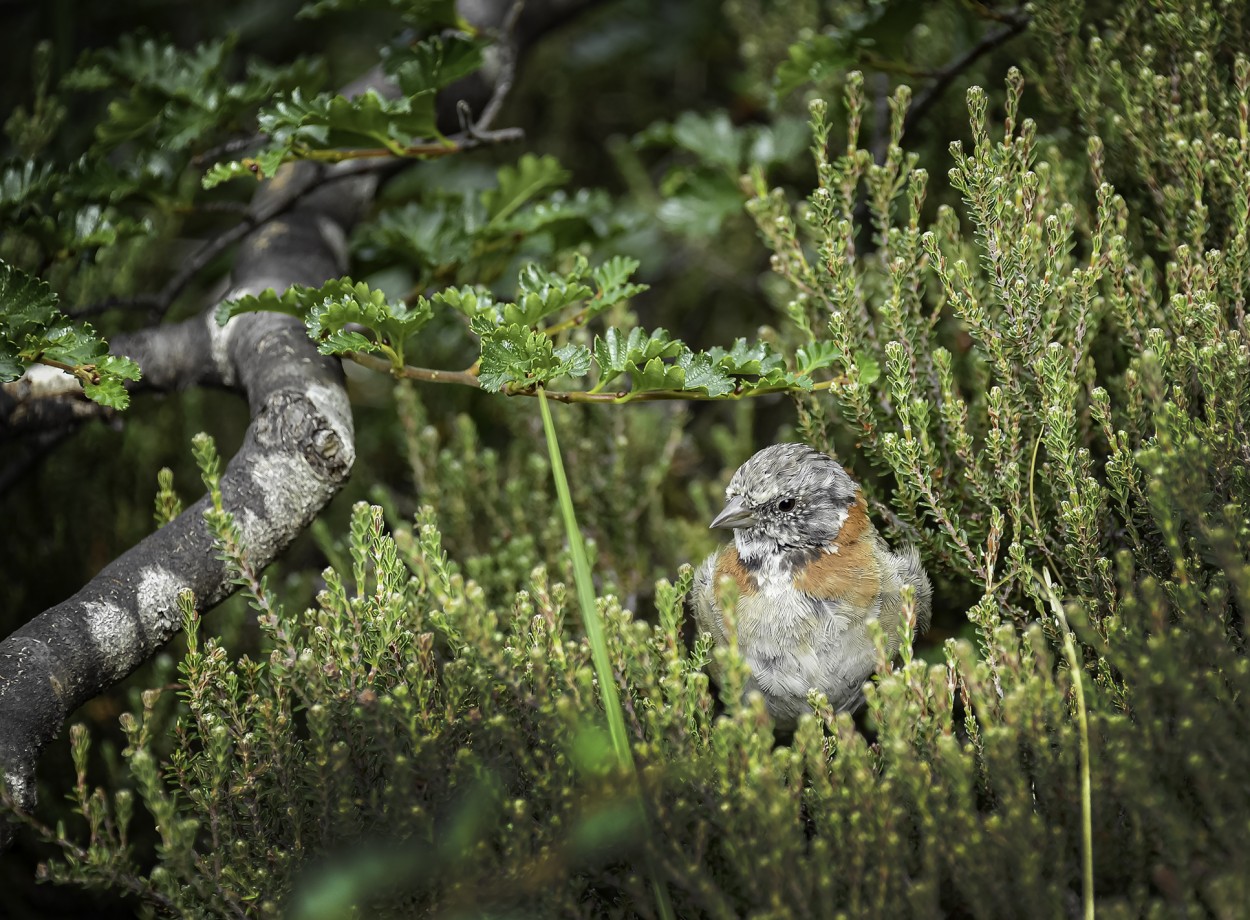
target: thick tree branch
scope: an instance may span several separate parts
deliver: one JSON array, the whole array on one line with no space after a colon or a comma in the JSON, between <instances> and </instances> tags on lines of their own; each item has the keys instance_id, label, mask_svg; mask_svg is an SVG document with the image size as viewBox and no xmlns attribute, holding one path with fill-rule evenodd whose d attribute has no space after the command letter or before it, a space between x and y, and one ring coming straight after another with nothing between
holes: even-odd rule
<instances>
[{"instance_id":1,"label":"thick tree branch","mask_svg":"<svg viewBox=\"0 0 1250 920\"><path fill-rule=\"evenodd\" d=\"M233 388L247 395L252 417L242 448L230 462L220 482L226 507L234 513L252 560L260 569L287 547L347 480L355 453L351 413L340 363L319 354L297 319L275 314L250 314L219 327L210 308L192 320L113 337L110 350L136 359L143 371L142 387L171 391L202 383ZM39 615L0 643L0 770L14 805L28 812L35 803L34 768L40 753L73 709L120 680L154 654L181 626L176 598L186 589L193 593L197 609L207 611L234 589L203 518L207 497L111 563L74 596ZM319 284L346 271L346 233L372 199L378 179L370 174L336 175L336 167L296 163L258 191L253 209L268 218L241 239L228 298L299 283ZM7 845L14 829L7 821L0 828L0 847Z\"/></svg>"},{"instance_id":2,"label":"thick tree branch","mask_svg":"<svg viewBox=\"0 0 1250 920\"><path fill-rule=\"evenodd\" d=\"M252 314L219 328L210 310L190 321L113 338L112 349L138 360L147 386L169 390L202 383L237 388L247 395L253 417L243 445L221 478L225 504L235 515L252 558L261 568L289 545L345 482L355 456L351 414L339 363L318 354L298 320L274 314ZM120 680L154 654L181 627L176 597L190 589L200 610L208 610L234 589L202 516L208 499L202 500L110 564L75 595L37 617L0 643L0 764L10 796L25 811L34 806L34 767L40 752L76 707ZM374 182L366 177L338 183L319 207L307 206L259 227L241 246L231 296L302 283L319 283L345 270L343 240L350 219L371 198Z\"/></svg>"}]
</instances>

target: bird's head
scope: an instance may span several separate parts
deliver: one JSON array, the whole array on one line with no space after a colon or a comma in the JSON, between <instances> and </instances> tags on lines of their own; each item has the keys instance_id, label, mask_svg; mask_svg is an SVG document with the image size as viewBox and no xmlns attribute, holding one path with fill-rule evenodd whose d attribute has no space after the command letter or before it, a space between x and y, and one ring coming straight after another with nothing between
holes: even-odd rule
<instances>
[{"instance_id":1,"label":"bird's head","mask_svg":"<svg viewBox=\"0 0 1250 920\"><path fill-rule=\"evenodd\" d=\"M726 491L726 505L711 523L711 528L732 528L740 559L749 565L770 554L808 553L827 549L837 536L847 518L859 486L836 461L827 455L803 444L786 443L768 447L756 453L735 472Z\"/></svg>"}]
</instances>

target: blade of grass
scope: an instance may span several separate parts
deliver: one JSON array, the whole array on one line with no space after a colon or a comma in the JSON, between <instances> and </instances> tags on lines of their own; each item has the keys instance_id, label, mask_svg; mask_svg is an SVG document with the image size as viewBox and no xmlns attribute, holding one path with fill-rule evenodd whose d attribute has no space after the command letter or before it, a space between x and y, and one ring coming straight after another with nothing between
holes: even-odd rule
<instances>
[{"instance_id":1,"label":"blade of grass","mask_svg":"<svg viewBox=\"0 0 1250 920\"><path fill-rule=\"evenodd\" d=\"M1040 579L1045 587L1051 607L1062 632L1064 653L1072 676L1079 737L1079 759L1082 823L1082 895L1084 920L1094 920L1095 914L1092 843L1092 804L1090 750L1087 712L1082 680L1083 670L1075 645L1075 641L1067 620L1061 600L1055 591L1049 568L1043 567Z\"/></svg>"},{"instance_id":2,"label":"blade of grass","mask_svg":"<svg viewBox=\"0 0 1250 920\"><path fill-rule=\"evenodd\" d=\"M598 613L589 563L573 505L552 416L544 389L539 388L539 401L554 480L572 558L576 593L608 722L613 749L618 764L631 779L644 827L650 837L650 822L642 796L640 781L626 732L625 720L607 647L603 626ZM651 880L659 915L664 920L673 920L674 915L667 889L660 879L650 847L644 850L648 875Z\"/></svg>"}]
</instances>

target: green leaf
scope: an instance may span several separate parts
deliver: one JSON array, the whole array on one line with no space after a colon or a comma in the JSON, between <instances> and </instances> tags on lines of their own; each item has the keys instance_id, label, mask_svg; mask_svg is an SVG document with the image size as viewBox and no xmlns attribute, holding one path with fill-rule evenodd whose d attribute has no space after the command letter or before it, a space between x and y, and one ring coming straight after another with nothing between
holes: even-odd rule
<instances>
[{"instance_id":1,"label":"green leaf","mask_svg":"<svg viewBox=\"0 0 1250 920\"><path fill-rule=\"evenodd\" d=\"M435 91L431 89L395 99L387 99L371 88L354 97L324 93L307 100L298 87L258 114L259 129L270 137L270 143L253 157L213 166L203 178L204 188L210 188L235 177L250 174L259 179L271 178L286 159L328 150L383 148L398 156L413 156L411 148L430 138L442 138L436 127Z\"/></svg>"},{"instance_id":2,"label":"green leaf","mask_svg":"<svg viewBox=\"0 0 1250 920\"><path fill-rule=\"evenodd\" d=\"M452 34L446 37L432 36L412 46L393 50L384 61L384 68L396 81L405 95L411 96L430 91L436 91L478 70L482 64L485 41L458 34Z\"/></svg>"},{"instance_id":3,"label":"green leaf","mask_svg":"<svg viewBox=\"0 0 1250 920\"><path fill-rule=\"evenodd\" d=\"M720 368L730 375L764 375L782 366L782 359L764 342L748 343L746 339L738 338L729 352L717 346L707 352Z\"/></svg>"},{"instance_id":4,"label":"green leaf","mask_svg":"<svg viewBox=\"0 0 1250 920\"><path fill-rule=\"evenodd\" d=\"M684 389L689 390L703 389L709 396L723 395L732 391L735 387L731 379L720 369L709 354L685 352L677 357L677 365L684 373Z\"/></svg>"},{"instance_id":5,"label":"green leaf","mask_svg":"<svg viewBox=\"0 0 1250 920\"><path fill-rule=\"evenodd\" d=\"M8 165L0 174L0 214L8 215L16 215L18 210L40 200L45 193L55 187L56 174L50 164L40 164L33 160L26 160Z\"/></svg>"},{"instance_id":6,"label":"green leaf","mask_svg":"<svg viewBox=\"0 0 1250 920\"><path fill-rule=\"evenodd\" d=\"M673 124L671 136L674 143L694 154L706 164L722 169L736 176L740 172L744 145L742 132L734 127L725 111L718 111L710 113L683 112Z\"/></svg>"},{"instance_id":7,"label":"green leaf","mask_svg":"<svg viewBox=\"0 0 1250 920\"><path fill-rule=\"evenodd\" d=\"M855 362L858 369L858 375L859 383L865 386L869 386L878 380L880 376L880 365L877 359L870 353L863 351L858 351L855 356Z\"/></svg>"},{"instance_id":8,"label":"green leaf","mask_svg":"<svg viewBox=\"0 0 1250 920\"><path fill-rule=\"evenodd\" d=\"M842 358L842 352L834 343L826 341L812 341L796 350L795 355L796 371L801 374L809 375L816 371L831 366Z\"/></svg>"},{"instance_id":9,"label":"green leaf","mask_svg":"<svg viewBox=\"0 0 1250 920\"><path fill-rule=\"evenodd\" d=\"M602 337L597 336L593 345L595 358L600 370L599 386L606 384L629 370L645 364L653 359L674 357L682 352L683 347L680 342L670 340L668 332L661 328L648 334L641 328L633 327L626 336L618 328L606 329Z\"/></svg>"},{"instance_id":10,"label":"green leaf","mask_svg":"<svg viewBox=\"0 0 1250 920\"><path fill-rule=\"evenodd\" d=\"M349 279L343 279L339 288L331 291L322 299L313 303L306 322L310 335L318 344L319 350L326 354L341 354L351 350L382 351L398 367L403 365L410 341L433 316L432 306L424 297L412 306L388 299L383 291L372 289L362 282L351 285ZM374 334L372 339L345 328L354 324L364 326Z\"/></svg>"},{"instance_id":11,"label":"green leaf","mask_svg":"<svg viewBox=\"0 0 1250 920\"><path fill-rule=\"evenodd\" d=\"M692 352L683 346L673 363L667 364L659 357L651 358L640 368L632 364L628 367L634 392L643 392L664 390L701 391L710 396L724 395L735 390L733 381L717 364L709 354Z\"/></svg>"},{"instance_id":12,"label":"green leaf","mask_svg":"<svg viewBox=\"0 0 1250 920\"><path fill-rule=\"evenodd\" d=\"M444 304L472 319L480 314L486 313L497 315L498 308L491 297L488 291L471 287L445 289L432 295L430 299L430 304Z\"/></svg>"},{"instance_id":13,"label":"green leaf","mask_svg":"<svg viewBox=\"0 0 1250 920\"><path fill-rule=\"evenodd\" d=\"M717 173L711 174L697 173L683 179L675 192L663 201L657 211L657 216L667 229L692 238L704 238L716 235L727 217L742 213L744 206L743 196L736 183L723 174Z\"/></svg>"},{"instance_id":14,"label":"green leaf","mask_svg":"<svg viewBox=\"0 0 1250 920\"><path fill-rule=\"evenodd\" d=\"M808 119L790 116L776 118L771 124L753 126L750 130L746 158L748 162L768 166L792 163L807 150L812 140Z\"/></svg>"},{"instance_id":15,"label":"green leaf","mask_svg":"<svg viewBox=\"0 0 1250 920\"><path fill-rule=\"evenodd\" d=\"M217 321L223 325L231 318L246 312L271 311L296 316L304 320L310 336L323 354L342 354L353 351L385 354L396 368L402 367L412 339L433 316L432 302L422 298L413 306L388 299L383 291L374 289L364 282L354 283L348 278L330 280L319 288L294 285L279 294L271 289L223 303L217 309ZM368 336L348 326L364 326L372 335Z\"/></svg>"},{"instance_id":16,"label":"green leaf","mask_svg":"<svg viewBox=\"0 0 1250 920\"><path fill-rule=\"evenodd\" d=\"M615 204L607 193L602 190L579 189L572 196L558 189L545 199L532 200L505 218L494 220L486 229L496 235L530 235L565 224L571 225L575 234L581 224L593 236L606 236L610 232L612 219L616 217Z\"/></svg>"},{"instance_id":17,"label":"green leaf","mask_svg":"<svg viewBox=\"0 0 1250 920\"><path fill-rule=\"evenodd\" d=\"M121 409L129 404L123 381L140 379L139 366L130 359L108 354L105 342L97 337L89 324L74 324L60 312L57 297L45 282L0 261L0 383L16 379L32 364L45 360L70 367L77 378L83 381L86 395L100 404Z\"/></svg>"},{"instance_id":18,"label":"green leaf","mask_svg":"<svg viewBox=\"0 0 1250 920\"><path fill-rule=\"evenodd\" d=\"M325 78L321 64L303 58L281 68L249 61L243 81L230 80L234 38L203 44L191 49L123 36L116 47L87 54L78 68L64 77L64 87L91 92L115 87L128 93L109 102L106 119L97 126L96 136L107 149L141 137L165 151L186 149L246 128L246 120L256 106L298 86L315 87Z\"/></svg>"},{"instance_id":19,"label":"green leaf","mask_svg":"<svg viewBox=\"0 0 1250 920\"><path fill-rule=\"evenodd\" d=\"M473 211L481 209L474 196L466 195L454 200L412 203L385 211L356 237L355 245L368 259L407 263L424 275L431 275L437 270L446 271L462 264L470 259L473 253L473 241L469 228L475 224Z\"/></svg>"},{"instance_id":20,"label":"green leaf","mask_svg":"<svg viewBox=\"0 0 1250 920\"><path fill-rule=\"evenodd\" d=\"M278 312L304 319L307 315L314 300L331 285L340 283L336 281L329 283L321 288L313 288L300 285L292 285L280 294L269 288L256 295L248 295L232 300L224 301L216 308L215 317L219 325L225 325L230 319L243 313L265 311Z\"/></svg>"},{"instance_id":21,"label":"green leaf","mask_svg":"<svg viewBox=\"0 0 1250 920\"><path fill-rule=\"evenodd\" d=\"M558 275L532 263L521 269L518 278L518 294L516 304L503 304L502 321L508 324L534 325L542 319L570 305L590 298L594 291L582 280L587 266L584 258L579 256L573 270L566 275Z\"/></svg>"},{"instance_id":22,"label":"green leaf","mask_svg":"<svg viewBox=\"0 0 1250 920\"><path fill-rule=\"evenodd\" d=\"M114 377L101 376L98 382L87 382L83 384L84 394L89 398L100 405L118 410L123 410L129 406L129 395L121 381Z\"/></svg>"},{"instance_id":23,"label":"green leaf","mask_svg":"<svg viewBox=\"0 0 1250 920\"><path fill-rule=\"evenodd\" d=\"M290 148L281 145L264 148L254 157L249 157L242 160L217 163L208 169L202 179L202 187L207 190L211 189L222 183L238 177L246 176L259 180L273 177L281 165L290 154Z\"/></svg>"},{"instance_id":24,"label":"green leaf","mask_svg":"<svg viewBox=\"0 0 1250 920\"><path fill-rule=\"evenodd\" d=\"M586 347L570 343L556 350L548 336L519 324L497 326L482 336L479 380L481 387L489 392L498 392L510 384L529 386L554 380L561 377L579 377L585 375L590 365L590 355Z\"/></svg>"},{"instance_id":25,"label":"green leaf","mask_svg":"<svg viewBox=\"0 0 1250 920\"><path fill-rule=\"evenodd\" d=\"M811 82L819 83L841 75L852 68L854 61L851 40L847 33L831 28L822 34L816 34L789 46L786 59L776 68L773 80L773 91L777 100L782 100L797 88Z\"/></svg>"},{"instance_id":26,"label":"green leaf","mask_svg":"<svg viewBox=\"0 0 1250 920\"><path fill-rule=\"evenodd\" d=\"M498 173L498 187L482 192L482 200L486 208L488 219L493 226L501 223L528 201L545 189L563 185L571 175L553 156L537 157L531 154L524 154L515 166L503 166Z\"/></svg>"},{"instance_id":27,"label":"green leaf","mask_svg":"<svg viewBox=\"0 0 1250 920\"><path fill-rule=\"evenodd\" d=\"M412 145L419 139L438 137L433 90L422 91L411 96L388 99L371 88L351 98L338 94L322 93L308 100L298 88L257 115L260 129L276 141L291 147L302 146L312 149L322 149L381 146L402 154L402 148Z\"/></svg>"}]
</instances>

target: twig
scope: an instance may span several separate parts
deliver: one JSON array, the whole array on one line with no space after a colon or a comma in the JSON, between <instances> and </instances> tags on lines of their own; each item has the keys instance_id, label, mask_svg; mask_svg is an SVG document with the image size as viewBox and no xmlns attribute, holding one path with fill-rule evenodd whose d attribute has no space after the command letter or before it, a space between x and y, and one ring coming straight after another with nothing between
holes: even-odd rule
<instances>
[{"instance_id":1,"label":"twig","mask_svg":"<svg viewBox=\"0 0 1250 920\"><path fill-rule=\"evenodd\" d=\"M88 851L78 846L49 826L40 821L14 801L0 785L0 804L14 819L27 826L44 842L57 847L81 866L91 865L92 858ZM171 899L155 889L149 881L128 871L110 867L111 874L110 880L126 891L176 917L179 913L177 906Z\"/></svg>"},{"instance_id":2,"label":"twig","mask_svg":"<svg viewBox=\"0 0 1250 920\"><path fill-rule=\"evenodd\" d=\"M1076 649L1074 637L1067 620L1062 603L1055 590L1049 568L1043 568L1039 580L1046 590L1048 599L1062 635L1063 651L1072 675L1078 734L1082 830L1081 842L1082 864L1082 900L1084 920L1095 920L1095 894L1093 870L1091 755L1090 747L1087 706L1083 686L1083 668Z\"/></svg>"},{"instance_id":3,"label":"twig","mask_svg":"<svg viewBox=\"0 0 1250 920\"><path fill-rule=\"evenodd\" d=\"M108 298L72 313L77 318L95 315L114 308L144 308L157 320L167 312L175 300L204 268L223 252L258 227L289 210L303 198L324 184L373 172L385 172L402 168L411 162L384 148L377 149L320 151L304 160L322 160L327 167L311 174L302 182L293 182L277 197L258 210L248 210L238 223L200 247L158 293L126 298ZM505 78L504 73L482 117L459 133L448 136L445 144L420 144L405 149L405 156L426 158L454 154L482 147L518 141L525 136L521 128L507 128L491 131L486 129L511 85L511 69Z\"/></svg>"},{"instance_id":4,"label":"twig","mask_svg":"<svg viewBox=\"0 0 1250 920\"><path fill-rule=\"evenodd\" d=\"M934 74L934 81L922 91L916 95L904 119L903 130L904 136L921 119L957 77L967 70L976 60L1003 44L1027 28L1031 20L1028 15L1019 12L1013 16L1002 14L1005 26L986 35L970 49Z\"/></svg>"},{"instance_id":5,"label":"twig","mask_svg":"<svg viewBox=\"0 0 1250 920\"><path fill-rule=\"evenodd\" d=\"M191 161L192 165L201 166L209 162L214 162L225 156L230 156L257 146L264 141L264 136L259 134L246 137L232 139L202 152L193 157Z\"/></svg>"},{"instance_id":6,"label":"twig","mask_svg":"<svg viewBox=\"0 0 1250 920\"><path fill-rule=\"evenodd\" d=\"M468 125L465 130L471 137L478 137L479 133L489 128L510 91L514 80L517 64L517 54L513 36L522 11L524 7L524 0L515 0L500 26L500 39L497 45L500 54L499 71L495 78L495 84L490 98L476 121Z\"/></svg>"},{"instance_id":7,"label":"twig","mask_svg":"<svg viewBox=\"0 0 1250 920\"><path fill-rule=\"evenodd\" d=\"M566 403L626 404L632 402L657 401L732 401L760 396L797 392L799 388L788 386L774 386L748 390L737 390L727 394L711 395L683 390L663 390L636 392L623 390L613 392L557 391L546 389L538 382L528 385L511 384L502 391L503 395L534 397L545 394L548 399ZM364 352L348 352L344 356L367 368L399 378L435 383L453 383L482 389L476 366L464 371L456 371L422 368L406 365L398 369L385 359ZM837 379L815 383L809 392L825 391L844 381Z\"/></svg>"}]
</instances>

